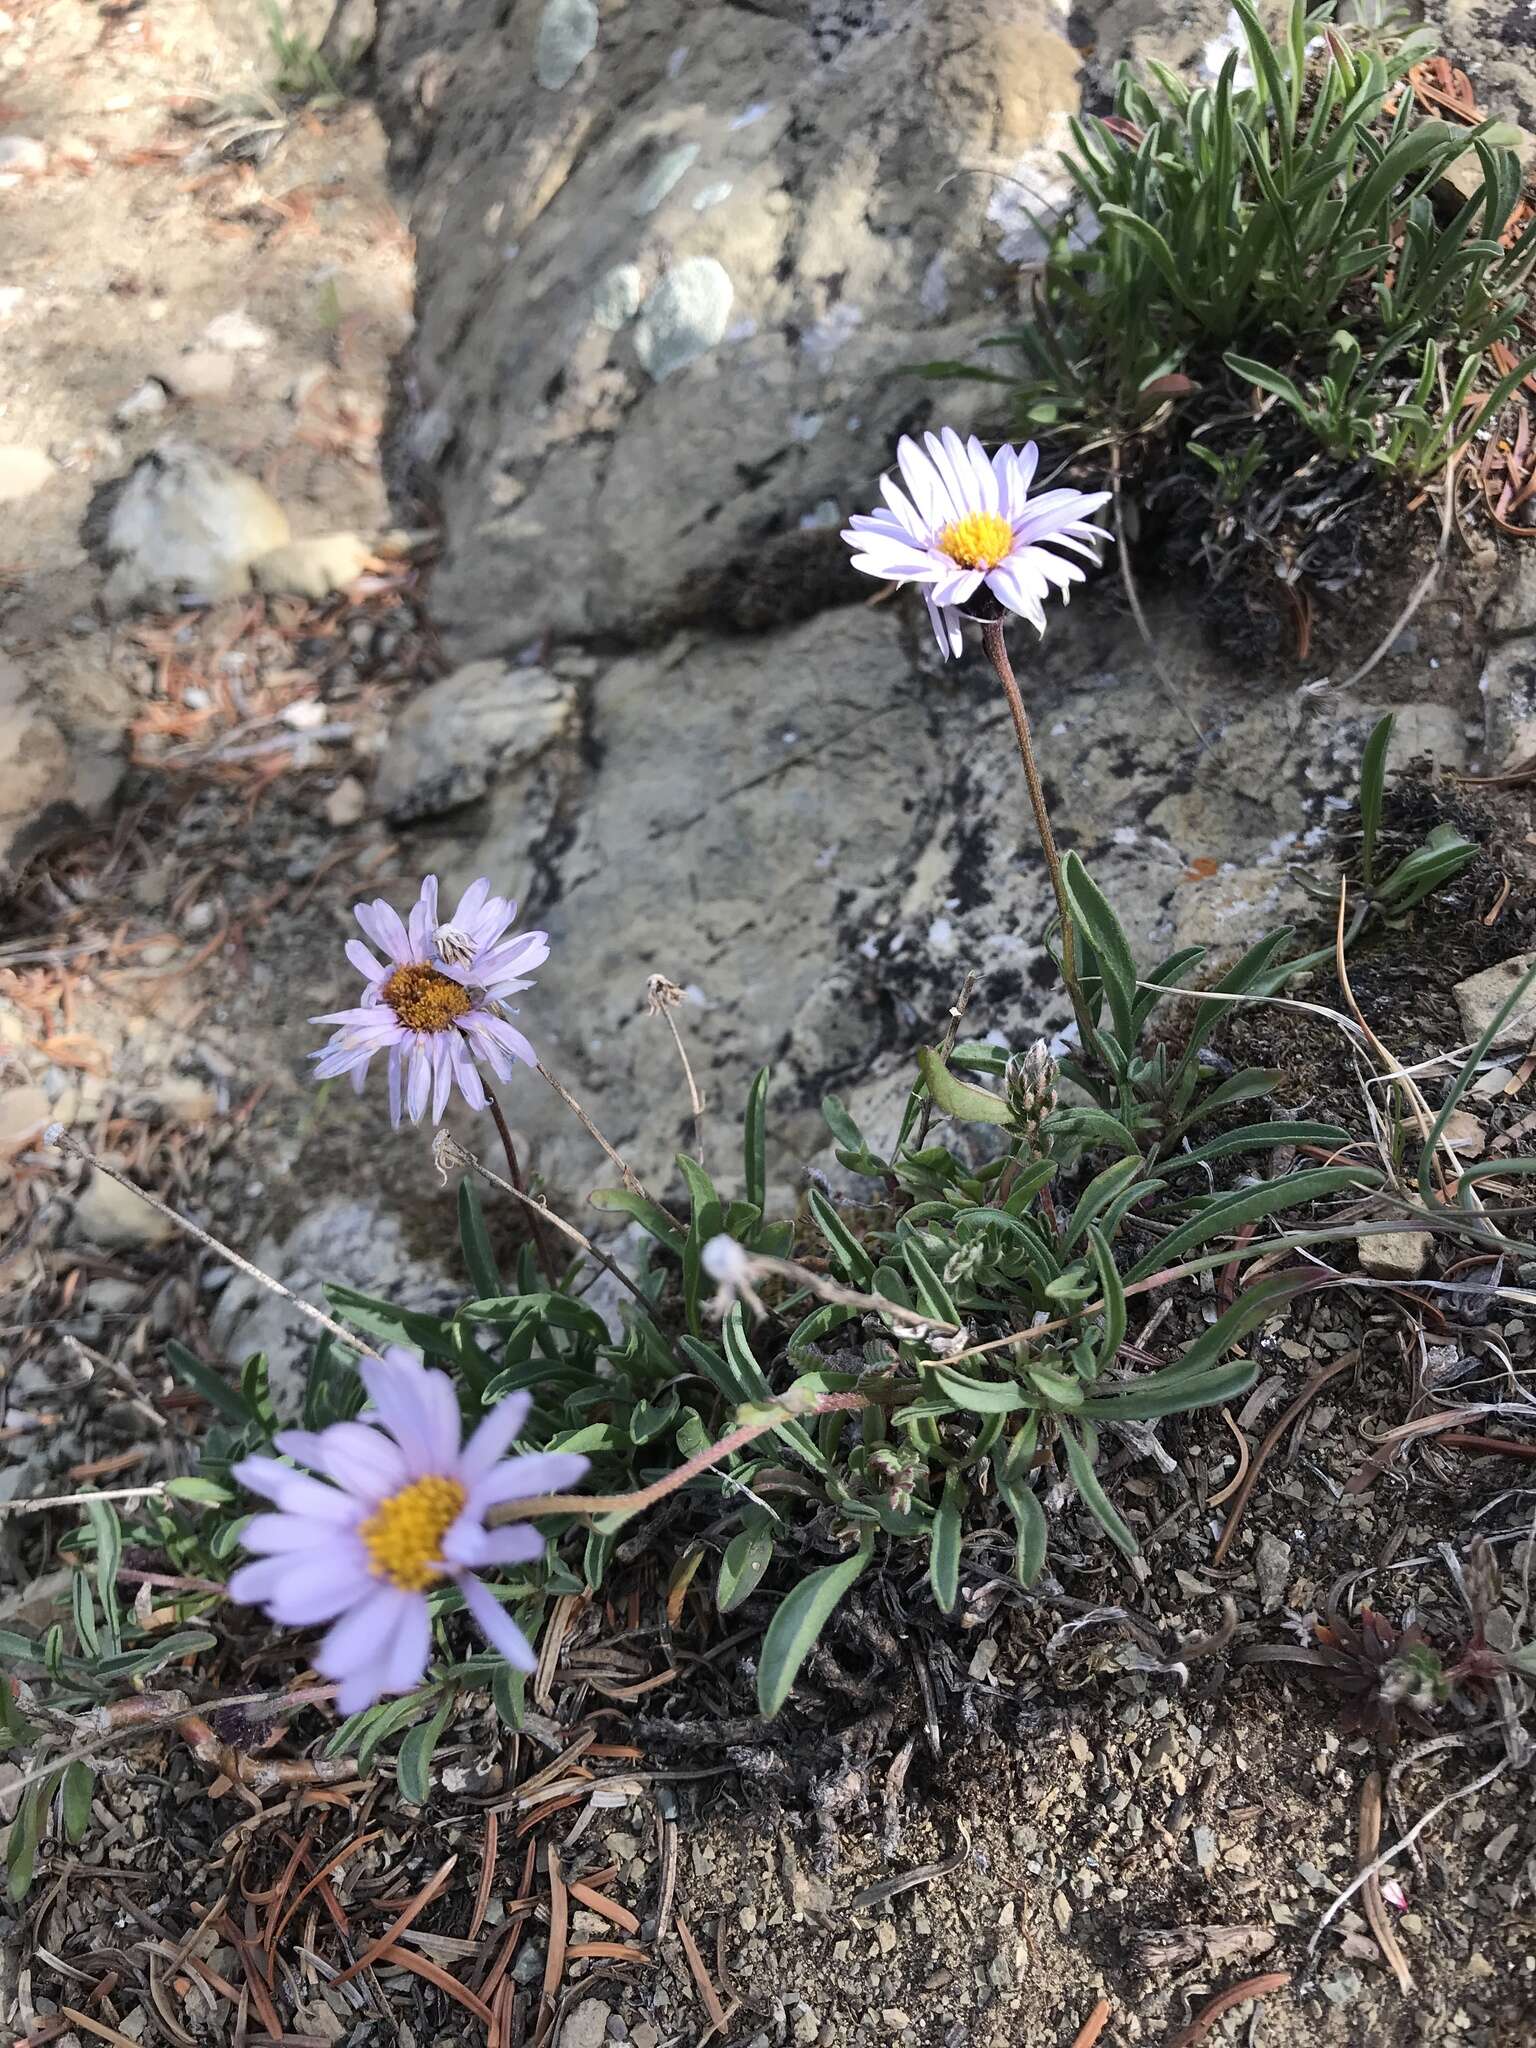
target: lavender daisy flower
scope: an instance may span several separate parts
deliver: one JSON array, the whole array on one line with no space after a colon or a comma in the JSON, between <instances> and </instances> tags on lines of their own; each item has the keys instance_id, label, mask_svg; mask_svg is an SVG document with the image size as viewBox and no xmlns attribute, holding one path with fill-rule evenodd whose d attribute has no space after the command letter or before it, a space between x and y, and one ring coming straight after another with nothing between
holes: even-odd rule
<instances>
[{"instance_id":1,"label":"lavender daisy flower","mask_svg":"<svg viewBox=\"0 0 1536 2048\"><path fill-rule=\"evenodd\" d=\"M372 1405L364 1420L337 1423L320 1432L282 1431L275 1448L325 1476L322 1480L265 1456L251 1457L232 1468L237 1481L271 1501L278 1511L254 1516L240 1538L258 1560L240 1566L228 1581L232 1599L262 1606L283 1627L331 1623L314 1659L315 1669L338 1684L337 1705L343 1716L418 1685L425 1672L431 1647L427 1590L444 1579L454 1582L486 1640L519 1670L531 1672L537 1663L529 1643L475 1572L484 1568L532 1562L543 1554L546 1539L531 1523L485 1528L486 1511L507 1502L565 1489L584 1476L589 1460L571 1452L504 1456L527 1417L532 1396L518 1392L497 1403L462 1446L458 1401L449 1378L401 1347L389 1347L381 1360L363 1360L358 1367Z\"/></svg>"},{"instance_id":2,"label":"lavender daisy flower","mask_svg":"<svg viewBox=\"0 0 1536 2048\"><path fill-rule=\"evenodd\" d=\"M1099 544L1110 536L1088 519L1111 495L1060 488L1029 497L1039 452L1032 442L1019 451L1005 444L991 458L974 436L965 444L952 428L924 435L926 451L908 436L898 442L897 460L906 491L886 476L880 482L886 506L870 515L854 515L841 537L854 549L853 566L877 578L921 584L940 652L946 659L961 653L960 619L983 585L1000 604L1045 632L1044 601L1054 588L1068 600L1072 583L1085 580L1084 570L1055 549L1082 556L1097 565Z\"/></svg>"},{"instance_id":3,"label":"lavender daisy flower","mask_svg":"<svg viewBox=\"0 0 1536 2048\"><path fill-rule=\"evenodd\" d=\"M514 1060L537 1065L535 1049L503 1014L507 997L532 985L530 976L549 957L548 935L541 931L505 936L516 915L516 904L491 894L489 881L479 878L465 891L451 917L439 922L437 877L427 876L406 922L384 899L356 906L355 915L364 933L385 956L382 961L359 940L348 941L346 956L367 982L358 1006L311 1019L339 1027L315 1058L317 1081L349 1073L359 1094L373 1056L386 1053L392 1121L398 1128L403 1111L416 1123L430 1106L433 1123L440 1122L454 1085L472 1110L486 1108L488 1097L475 1061L484 1060L503 1081L510 1077Z\"/></svg>"}]
</instances>

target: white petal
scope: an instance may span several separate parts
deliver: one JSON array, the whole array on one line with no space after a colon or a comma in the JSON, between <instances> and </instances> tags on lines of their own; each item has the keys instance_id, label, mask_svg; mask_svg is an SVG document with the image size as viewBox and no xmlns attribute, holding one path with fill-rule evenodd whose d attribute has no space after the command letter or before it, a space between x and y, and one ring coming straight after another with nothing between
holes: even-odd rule
<instances>
[{"instance_id":1,"label":"white petal","mask_svg":"<svg viewBox=\"0 0 1536 2048\"><path fill-rule=\"evenodd\" d=\"M527 1640L501 1605L473 1574L463 1573L457 1581L469 1611L488 1641L515 1669L531 1674L537 1667L537 1660Z\"/></svg>"}]
</instances>

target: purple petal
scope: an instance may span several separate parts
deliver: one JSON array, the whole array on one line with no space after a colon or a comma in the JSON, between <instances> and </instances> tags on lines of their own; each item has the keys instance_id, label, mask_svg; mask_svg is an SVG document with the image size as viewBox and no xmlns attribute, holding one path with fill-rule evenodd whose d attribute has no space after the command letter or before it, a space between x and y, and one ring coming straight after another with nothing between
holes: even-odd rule
<instances>
[{"instance_id":1,"label":"purple petal","mask_svg":"<svg viewBox=\"0 0 1536 2048\"><path fill-rule=\"evenodd\" d=\"M483 1083L466 1040L460 1032L446 1034L449 1040L455 1077L461 1094L471 1110L485 1109L488 1100Z\"/></svg>"},{"instance_id":2,"label":"purple petal","mask_svg":"<svg viewBox=\"0 0 1536 2048\"><path fill-rule=\"evenodd\" d=\"M370 904L361 904L355 907L354 915L363 932L396 964L407 964L413 957L406 928L398 913L381 897Z\"/></svg>"},{"instance_id":3,"label":"purple petal","mask_svg":"<svg viewBox=\"0 0 1536 2048\"><path fill-rule=\"evenodd\" d=\"M375 983L388 978L389 971L360 940L348 940L345 949L346 959L368 982Z\"/></svg>"},{"instance_id":4,"label":"purple petal","mask_svg":"<svg viewBox=\"0 0 1536 2048\"><path fill-rule=\"evenodd\" d=\"M443 1555L451 1564L472 1569L530 1563L542 1557L546 1548L546 1538L532 1522L521 1522L490 1530L485 1529L466 1515L448 1531L443 1542Z\"/></svg>"},{"instance_id":5,"label":"purple petal","mask_svg":"<svg viewBox=\"0 0 1536 2048\"><path fill-rule=\"evenodd\" d=\"M424 1595L409 1593L389 1583L376 1583L375 1588L330 1628L313 1657L314 1668L328 1679L343 1680L354 1672L378 1663L385 1655L403 1614L414 1602L425 1614L426 1604Z\"/></svg>"},{"instance_id":6,"label":"purple petal","mask_svg":"<svg viewBox=\"0 0 1536 2048\"><path fill-rule=\"evenodd\" d=\"M525 1636L486 1587L470 1573L462 1573L457 1580L468 1610L487 1640L514 1668L530 1674L537 1669L537 1659Z\"/></svg>"},{"instance_id":7,"label":"purple petal","mask_svg":"<svg viewBox=\"0 0 1536 2048\"><path fill-rule=\"evenodd\" d=\"M467 1507L469 1514L478 1515L491 1506L548 1492L561 1492L577 1483L589 1468L589 1460L579 1454L560 1452L542 1452L529 1454L501 1462L471 1486Z\"/></svg>"},{"instance_id":8,"label":"purple petal","mask_svg":"<svg viewBox=\"0 0 1536 2048\"><path fill-rule=\"evenodd\" d=\"M331 1425L320 1435L326 1472L341 1486L373 1503L399 1490L411 1475L401 1449L382 1430L354 1420Z\"/></svg>"},{"instance_id":9,"label":"purple petal","mask_svg":"<svg viewBox=\"0 0 1536 2048\"><path fill-rule=\"evenodd\" d=\"M433 1091L431 1117L434 1126L441 1122L453 1084L453 1066L450 1047L457 1034L450 1031L436 1034L431 1047L433 1074Z\"/></svg>"},{"instance_id":10,"label":"purple petal","mask_svg":"<svg viewBox=\"0 0 1536 2048\"><path fill-rule=\"evenodd\" d=\"M930 460L913 439L903 435L897 445L897 463L912 500L922 516L927 532L948 524L954 515L953 509L947 505L945 490Z\"/></svg>"},{"instance_id":11,"label":"purple petal","mask_svg":"<svg viewBox=\"0 0 1536 2048\"><path fill-rule=\"evenodd\" d=\"M398 1130L402 1119L402 1070L403 1050L397 1043L389 1051L388 1072L389 1102L392 1126Z\"/></svg>"},{"instance_id":12,"label":"purple petal","mask_svg":"<svg viewBox=\"0 0 1536 2048\"><path fill-rule=\"evenodd\" d=\"M360 1712L377 1703L384 1691L385 1663L383 1657L359 1667L338 1684L335 1700L336 1711L344 1718Z\"/></svg>"},{"instance_id":13,"label":"purple petal","mask_svg":"<svg viewBox=\"0 0 1536 2048\"><path fill-rule=\"evenodd\" d=\"M438 886L436 875L428 875L423 879L417 901L412 907L408 922L408 936L413 953L419 960L429 956L431 938L438 923Z\"/></svg>"},{"instance_id":14,"label":"purple petal","mask_svg":"<svg viewBox=\"0 0 1536 2048\"><path fill-rule=\"evenodd\" d=\"M331 1621L367 1598L376 1583L360 1559L325 1555L283 1559L289 1573L266 1601L271 1619L285 1627L304 1627Z\"/></svg>"},{"instance_id":15,"label":"purple petal","mask_svg":"<svg viewBox=\"0 0 1536 2048\"><path fill-rule=\"evenodd\" d=\"M975 499L988 512L996 513L1000 510L1001 498L997 477L991 461L978 437L972 434L965 446Z\"/></svg>"},{"instance_id":16,"label":"purple petal","mask_svg":"<svg viewBox=\"0 0 1536 2048\"><path fill-rule=\"evenodd\" d=\"M408 1603L397 1618L393 1636L387 1647L385 1671L385 1690L394 1693L408 1692L418 1685L425 1674L430 1654L431 1630L429 1610L425 1596L408 1596Z\"/></svg>"},{"instance_id":17,"label":"purple petal","mask_svg":"<svg viewBox=\"0 0 1536 2048\"><path fill-rule=\"evenodd\" d=\"M880 478L880 491L897 523L910 541L920 541L926 537L927 525L908 497L887 474Z\"/></svg>"},{"instance_id":18,"label":"purple petal","mask_svg":"<svg viewBox=\"0 0 1536 2048\"><path fill-rule=\"evenodd\" d=\"M370 1399L383 1424L400 1447L407 1470L412 1477L452 1473L459 1446L459 1415L452 1387L444 1374L427 1370L396 1346L393 1358L359 1361L359 1372Z\"/></svg>"},{"instance_id":19,"label":"purple petal","mask_svg":"<svg viewBox=\"0 0 1536 2048\"><path fill-rule=\"evenodd\" d=\"M458 1476L467 1487L483 1477L502 1459L523 1428L532 1405L532 1394L522 1390L504 1397L479 1423L465 1445L458 1462Z\"/></svg>"},{"instance_id":20,"label":"purple petal","mask_svg":"<svg viewBox=\"0 0 1536 2048\"><path fill-rule=\"evenodd\" d=\"M432 1075L430 1055L423 1035L418 1034L410 1050L406 1102L407 1113L413 1123L419 1122L427 1105Z\"/></svg>"},{"instance_id":21,"label":"purple petal","mask_svg":"<svg viewBox=\"0 0 1536 2048\"><path fill-rule=\"evenodd\" d=\"M339 1490L267 1457L253 1456L232 1467L232 1476L243 1486L273 1501L280 1510L309 1516L338 1527L350 1527L360 1518L361 1504Z\"/></svg>"},{"instance_id":22,"label":"purple petal","mask_svg":"<svg viewBox=\"0 0 1536 2048\"><path fill-rule=\"evenodd\" d=\"M334 1544L339 1536L334 1524L296 1515L280 1513L264 1513L252 1517L241 1533L239 1540L245 1549L259 1555L271 1555L318 1548Z\"/></svg>"}]
</instances>

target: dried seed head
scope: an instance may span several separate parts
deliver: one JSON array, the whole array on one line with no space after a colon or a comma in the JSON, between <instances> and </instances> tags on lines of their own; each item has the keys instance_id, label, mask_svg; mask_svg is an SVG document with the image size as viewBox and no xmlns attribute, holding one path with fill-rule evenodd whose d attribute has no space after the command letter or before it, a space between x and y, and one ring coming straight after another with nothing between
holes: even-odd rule
<instances>
[{"instance_id":1,"label":"dried seed head","mask_svg":"<svg viewBox=\"0 0 1536 2048\"><path fill-rule=\"evenodd\" d=\"M654 973L648 977L646 988L646 1011L649 1016L658 1016L677 1008L685 999L685 991L663 974Z\"/></svg>"},{"instance_id":2,"label":"dried seed head","mask_svg":"<svg viewBox=\"0 0 1536 2048\"><path fill-rule=\"evenodd\" d=\"M1038 1145L1042 1126L1057 1104L1057 1066L1044 1039L1037 1039L1027 1052L1009 1059L1006 1075L1007 1094L1013 1129L1021 1136Z\"/></svg>"},{"instance_id":3,"label":"dried seed head","mask_svg":"<svg viewBox=\"0 0 1536 2048\"><path fill-rule=\"evenodd\" d=\"M433 944L438 957L445 965L462 969L468 967L475 959L476 947L473 938L459 926L446 922L437 926L433 935Z\"/></svg>"}]
</instances>

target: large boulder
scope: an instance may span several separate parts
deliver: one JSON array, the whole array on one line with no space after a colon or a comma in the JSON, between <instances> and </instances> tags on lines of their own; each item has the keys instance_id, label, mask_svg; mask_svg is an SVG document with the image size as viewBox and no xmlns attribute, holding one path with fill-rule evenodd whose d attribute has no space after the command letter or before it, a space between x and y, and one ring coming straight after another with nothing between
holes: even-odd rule
<instances>
[{"instance_id":1,"label":"large boulder","mask_svg":"<svg viewBox=\"0 0 1536 2048\"><path fill-rule=\"evenodd\" d=\"M933 395L909 367L961 354L1017 317L1018 270L1001 249L1032 205L1060 195L1054 152L1077 105L1077 56L1048 0L891 0L867 6L697 6L666 0L599 9L593 0L515 0L512 6L385 0L374 56L395 174L412 198L419 267L413 446L421 482L442 499L447 536L433 603L447 646L459 658L498 655L545 634L640 636L660 623L710 618L753 626L806 613L849 589L843 551L817 544L885 465L896 429L926 415Z\"/></svg>"}]
</instances>

